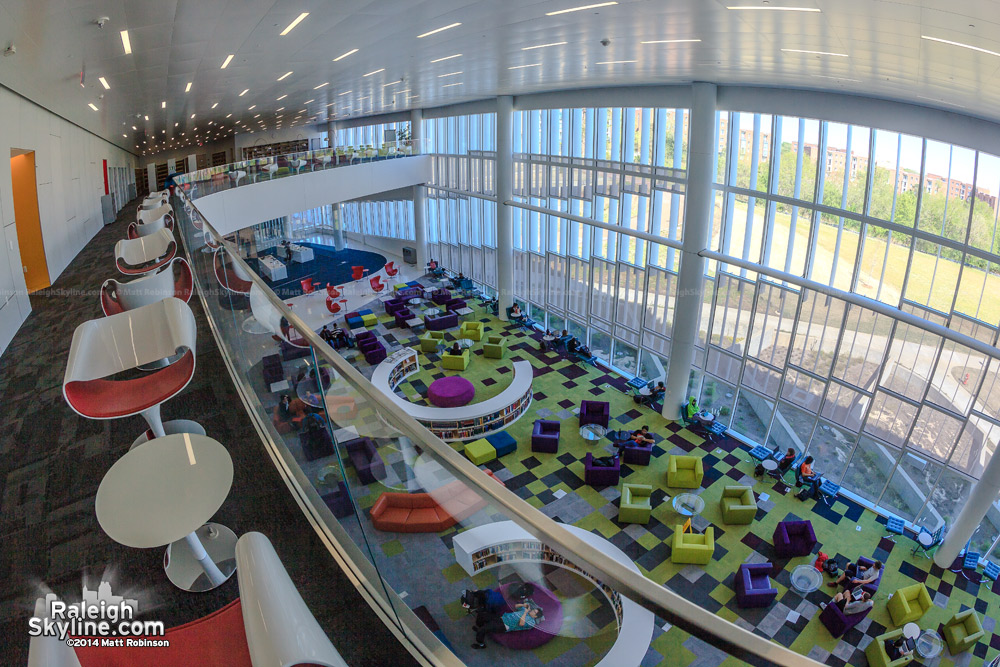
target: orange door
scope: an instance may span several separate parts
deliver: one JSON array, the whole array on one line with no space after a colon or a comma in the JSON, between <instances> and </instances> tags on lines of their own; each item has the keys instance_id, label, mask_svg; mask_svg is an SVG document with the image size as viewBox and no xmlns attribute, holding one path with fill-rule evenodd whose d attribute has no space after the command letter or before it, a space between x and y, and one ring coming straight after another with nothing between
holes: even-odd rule
<instances>
[{"instance_id":1,"label":"orange door","mask_svg":"<svg viewBox=\"0 0 1000 667\"><path fill-rule=\"evenodd\" d=\"M16 229L21 258L28 293L51 286L44 250L38 205L35 162L35 152L30 152L11 157L12 188Z\"/></svg>"}]
</instances>

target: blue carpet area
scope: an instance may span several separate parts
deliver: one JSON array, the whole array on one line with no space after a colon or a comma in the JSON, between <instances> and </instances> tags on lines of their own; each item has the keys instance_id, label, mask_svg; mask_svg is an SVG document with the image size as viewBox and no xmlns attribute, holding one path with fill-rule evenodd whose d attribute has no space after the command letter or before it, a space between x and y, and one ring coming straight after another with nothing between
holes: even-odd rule
<instances>
[{"instance_id":1,"label":"blue carpet area","mask_svg":"<svg viewBox=\"0 0 1000 667\"><path fill-rule=\"evenodd\" d=\"M307 263L286 262L287 278L274 282L268 280L260 270L256 259L248 260L250 264L281 299L297 297L303 293L300 280L309 277L316 283L325 286L328 282L339 286L352 281L352 267L359 265L369 269L369 275L373 275L385 266L386 256L371 252L347 249L338 251L329 246L311 243L299 243L299 245L313 248L315 259ZM281 248L271 248L259 254L276 256L284 262L283 256L278 252Z\"/></svg>"}]
</instances>

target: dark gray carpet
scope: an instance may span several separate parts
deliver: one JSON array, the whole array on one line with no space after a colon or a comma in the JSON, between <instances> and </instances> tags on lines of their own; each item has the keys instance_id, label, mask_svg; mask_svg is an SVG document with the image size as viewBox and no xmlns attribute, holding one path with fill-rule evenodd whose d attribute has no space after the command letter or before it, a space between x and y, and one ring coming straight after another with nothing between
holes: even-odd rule
<instances>
[{"instance_id":1,"label":"dark gray carpet","mask_svg":"<svg viewBox=\"0 0 1000 667\"><path fill-rule=\"evenodd\" d=\"M191 595L170 585L162 569L163 549L136 550L121 546L106 536L96 521L93 500L103 475L146 426L140 417L110 421L93 421L76 416L62 398L61 384L73 330L82 322L101 316L98 291L104 279L115 276L112 246L121 238L137 202L131 202L113 225L106 226L79 254L51 289L31 296L32 313L0 360L0 654L3 665L26 665L28 641L26 620L43 585L70 600L79 598L84 577L96 583L105 572L112 572L114 593L138 592L141 618L162 620L168 628L202 617L239 596L236 576L213 592ZM200 422L211 436L227 446L235 464L234 483L228 499L214 519L240 534L256 530L268 536L304 599L346 661L353 667L417 664L386 629L336 565L292 500L250 424L209 330L197 297L190 301L199 323L196 376L182 394L163 405L163 419L188 418Z\"/></svg>"}]
</instances>

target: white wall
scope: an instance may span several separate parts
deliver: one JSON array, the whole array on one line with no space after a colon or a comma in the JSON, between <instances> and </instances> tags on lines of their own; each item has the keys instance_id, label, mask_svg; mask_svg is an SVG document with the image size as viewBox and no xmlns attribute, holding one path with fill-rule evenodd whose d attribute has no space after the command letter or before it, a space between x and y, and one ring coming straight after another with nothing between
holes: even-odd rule
<instances>
[{"instance_id":1,"label":"white wall","mask_svg":"<svg viewBox=\"0 0 1000 667\"><path fill-rule=\"evenodd\" d=\"M368 235L352 232L344 232L345 237L352 248L359 249L369 248L373 250L390 254L401 259L403 255L402 247L415 247L415 241L389 237Z\"/></svg>"},{"instance_id":2,"label":"white wall","mask_svg":"<svg viewBox=\"0 0 1000 667\"><path fill-rule=\"evenodd\" d=\"M104 194L103 160L107 158L109 167L135 167L135 156L78 127L0 86L0 220L3 226L3 247L0 251L0 353L4 350L30 312L16 236L9 155L12 148L34 150L40 220L50 280L52 284L78 253L103 225L100 197ZM95 276L95 288L103 277ZM112 251L108 248L109 266Z\"/></svg>"},{"instance_id":3,"label":"white wall","mask_svg":"<svg viewBox=\"0 0 1000 667\"><path fill-rule=\"evenodd\" d=\"M302 173L298 175L273 180L266 180L198 198L195 205L217 232L224 235L265 221L331 204L367 196L390 190L429 182L433 166L430 156L412 156Z\"/></svg>"}]
</instances>

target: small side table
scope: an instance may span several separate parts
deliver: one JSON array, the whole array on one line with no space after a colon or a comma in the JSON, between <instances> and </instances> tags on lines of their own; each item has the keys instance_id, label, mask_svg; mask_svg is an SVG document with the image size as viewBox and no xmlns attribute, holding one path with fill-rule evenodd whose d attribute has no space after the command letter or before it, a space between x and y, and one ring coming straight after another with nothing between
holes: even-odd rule
<instances>
[{"instance_id":1,"label":"small side table","mask_svg":"<svg viewBox=\"0 0 1000 667\"><path fill-rule=\"evenodd\" d=\"M917 624L913 622L908 622L903 627L903 634L906 638L914 641L918 638L921 633L921 629Z\"/></svg>"},{"instance_id":2,"label":"small side table","mask_svg":"<svg viewBox=\"0 0 1000 667\"><path fill-rule=\"evenodd\" d=\"M675 511L684 516L692 517L698 515L704 510L705 502L699 495L691 493L681 493L673 497L671 503Z\"/></svg>"},{"instance_id":3,"label":"small side table","mask_svg":"<svg viewBox=\"0 0 1000 667\"><path fill-rule=\"evenodd\" d=\"M931 629L926 629L920 634L915 643L915 650L921 657L929 659L934 658L941 654L943 647L943 643L942 639L938 633Z\"/></svg>"}]
</instances>

